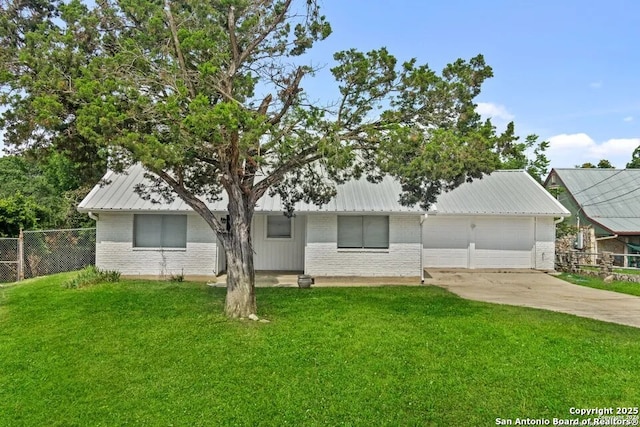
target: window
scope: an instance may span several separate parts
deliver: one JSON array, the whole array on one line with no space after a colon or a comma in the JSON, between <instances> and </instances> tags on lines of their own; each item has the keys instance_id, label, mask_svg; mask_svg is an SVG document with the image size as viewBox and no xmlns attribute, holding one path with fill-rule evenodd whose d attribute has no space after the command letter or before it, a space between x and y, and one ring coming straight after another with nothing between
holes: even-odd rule
<instances>
[{"instance_id":1,"label":"window","mask_svg":"<svg viewBox=\"0 0 640 427\"><path fill-rule=\"evenodd\" d=\"M289 239L293 237L292 232L292 219L282 215L272 216L267 216L267 220L266 235L267 238L282 239Z\"/></svg>"},{"instance_id":2,"label":"window","mask_svg":"<svg viewBox=\"0 0 640 427\"><path fill-rule=\"evenodd\" d=\"M164 215L142 214L136 214L134 217L134 247L141 248L186 248L187 222L187 215Z\"/></svg>"},{"instance_id":3,"label":"window","mask_svg":"<svg viewBox=\"0 0 640 427\"><path fill-rule=\"evenodd\" d=\"M389 247L389 216L338 216L338 248L350 248L385 249Z\"/></svg>"}]
</instances>

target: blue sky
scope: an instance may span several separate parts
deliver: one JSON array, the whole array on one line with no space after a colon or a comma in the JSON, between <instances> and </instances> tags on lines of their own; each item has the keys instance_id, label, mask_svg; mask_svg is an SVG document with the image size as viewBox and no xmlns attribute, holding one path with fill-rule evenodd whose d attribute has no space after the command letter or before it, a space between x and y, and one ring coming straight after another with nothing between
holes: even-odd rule
<instances>
[{"instance_id":1,"label":"blue sky","mask_svg":"<svg viewBox=\"0 0 640 427\"><path fill-rule=\"evenodd\" d=\"M494 71L494 78L487 82L478 100L480 113L491 117L499 128L512 119L520 136L535 133L552 144L548 152L552 167L570 167L587 162L596 163L604 157L621 169L631 158L631 153L640 143L640 0L484 0L319 0L334 30L331 37L314 48L310 56L314 65L327 65L316 78L304 82L303 86L319 100L330 101L337 93L328 70L333 64L332 55L335 51L356 48L364 51L385 46L401 61L414 57L437 70L458 58L469 58L481 52Z\"/></svg>"},{"instance_id":2,"label":"blue sky","mask_svg":"<svg viewBox=\"0 0 640 427\"><path fill-rule=\"evenodd\" d=\"M587 162L597 163L602 157L610 160L616 167L623 168L640 142L640 1L632 0L529 0L446 0L320 0L334 31L332 36L313 50L314 63L332 65L332 52L353 47L364 51L384 46L401 61L413 57L437 70L458 58L469 58L481 52L494 71L494 78L487 82L478 100L480 112L492 118L499 127L513 119L519 136L534 133L552 144L548 152L552 167L570 167ZM336 90L328 77L321 75L316 82L304 84L312 93L327 96Z\"/></svg>"}]
</instances>

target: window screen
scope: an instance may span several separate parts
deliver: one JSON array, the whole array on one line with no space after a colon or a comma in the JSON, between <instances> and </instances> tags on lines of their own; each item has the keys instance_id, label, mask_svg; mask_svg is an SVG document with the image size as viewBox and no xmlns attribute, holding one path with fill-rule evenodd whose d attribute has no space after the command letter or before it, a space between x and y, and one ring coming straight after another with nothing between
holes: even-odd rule
<instances>
[{"instance_id":1,"label":"window screen","mask_svg":"<svg viewBox=\"0 0 640 427\"><path fill-rule=\"evenodd\" d=\"M292 219L283 215L273 216L267 216L267 238L292 238Z\"/></svg>"},{"instance_id":2,"label":"window screen","mask_svg":"<svg viewBox=\"0 0 640 427\"><path fill-rule=\"evenodd\" d=\"M338 248L389 248L389 221L388 216L338 216Z\"/></svg>"},{"instance_id":3,"label":"window screen","mask_svg":"<svg viewBox=\"0 0 640 427\"><path fill-rule=\"evenodd\" d=\"M139 214L134 216L134 247L145 248L186 248L187 222L187 215L161 215Z\"/></svg>"}]
</instances>

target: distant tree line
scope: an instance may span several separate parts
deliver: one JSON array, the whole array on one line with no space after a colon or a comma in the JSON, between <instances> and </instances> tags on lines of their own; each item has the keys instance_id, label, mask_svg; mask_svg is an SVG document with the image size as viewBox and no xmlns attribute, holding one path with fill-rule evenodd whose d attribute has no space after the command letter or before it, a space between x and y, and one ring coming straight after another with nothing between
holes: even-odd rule
<instances>
[{"instance_id":1,"label":"distant tree line","mask_svg":"<svg viewBox=\"0 0 640 427\"><path fill-rule=\"evenodd\" d=\"M50 150L29 151L18 154L11 154L0 157L0 220L0 237L17 236L20 229L74 228L94 225L87 216L76 211L76 207L79 202L104 173L106 167L87 168L85 164L77 162L59 152Z\"/></svg>"}]
</instances>

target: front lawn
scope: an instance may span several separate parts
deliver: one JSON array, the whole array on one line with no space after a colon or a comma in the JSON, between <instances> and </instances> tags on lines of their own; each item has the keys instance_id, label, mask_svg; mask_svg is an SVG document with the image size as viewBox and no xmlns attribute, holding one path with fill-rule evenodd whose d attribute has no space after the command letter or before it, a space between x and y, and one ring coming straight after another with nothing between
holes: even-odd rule
<instances>
[{"instance_id":1,"label":"front lawn","mask_svg":"<svg viewBox=\"0 0 640 427\"><path fill-rule=\"evenodd\" d=\"M605 283L603 279L596 277L571 273L560 273L557 277L574 284L585 286L593 288L607 290L636 296L640 296L640 283L629 282L625 281L614 281L610 283Z\"/></svg>"},{"instance_id":2,"label":"front lawn","mask_svg":"<svg viewBox=\"0 0 640 427\"><path fill-rule=\"evenodd\" d=\"M0 426L104 426L125 425L174 426L393 425L495 425L495 418L572 418L570 408L639 406L640 400L640 330L552 312L466 301L436 287L321 288L302 290L295 288L258 288L259 315L272 322L230 321L221 316L224 290L197 284L124 281L80 289L63 289L60 284L71 275L62 274L0 289Z\"/></svg>"}]
</instances>

